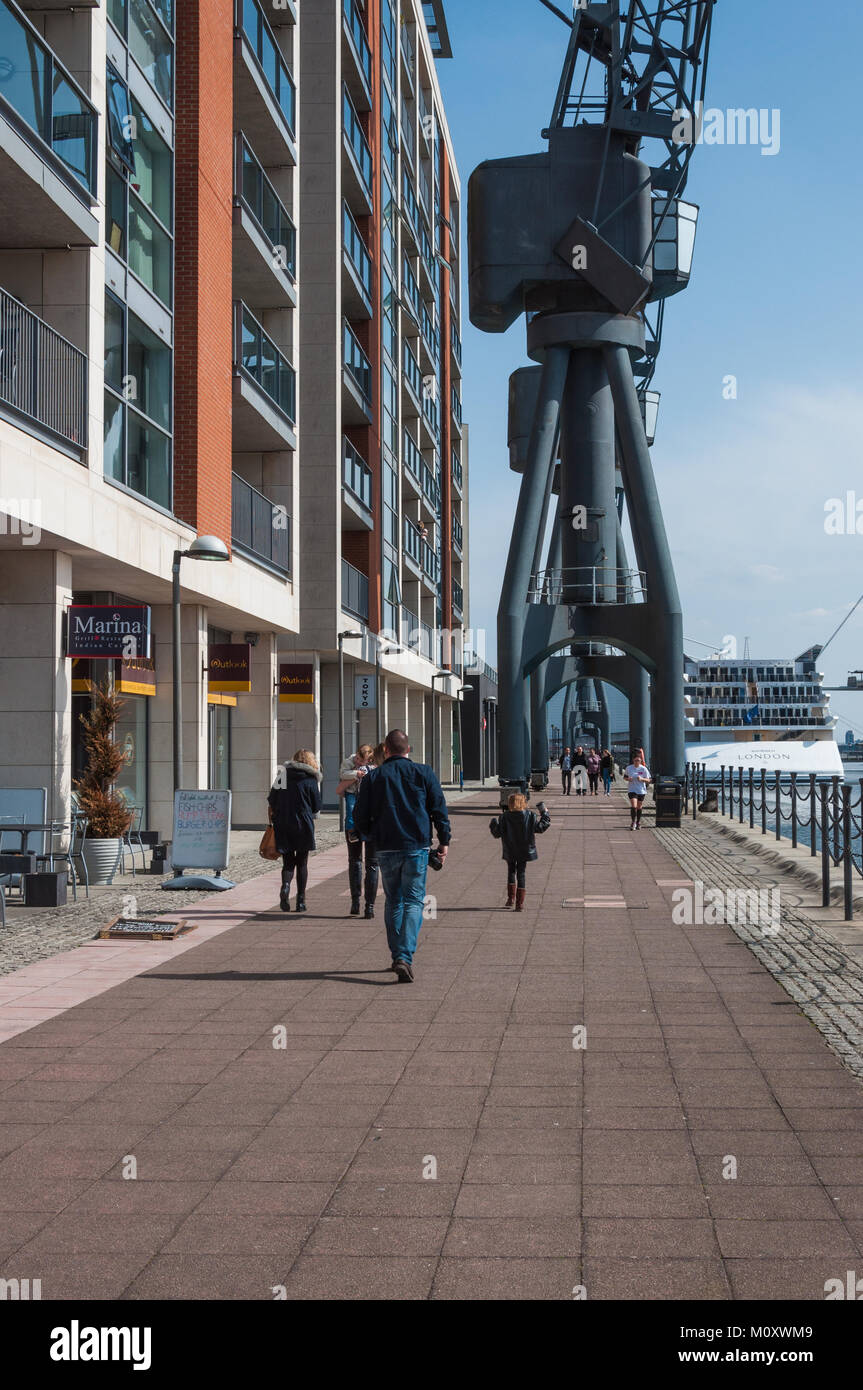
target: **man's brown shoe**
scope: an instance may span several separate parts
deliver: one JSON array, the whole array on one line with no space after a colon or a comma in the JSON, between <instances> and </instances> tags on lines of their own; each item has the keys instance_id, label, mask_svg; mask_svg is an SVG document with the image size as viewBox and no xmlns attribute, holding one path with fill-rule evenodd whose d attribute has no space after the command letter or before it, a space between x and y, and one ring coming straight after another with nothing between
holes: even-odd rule
<instances>
[{"instance_id":1,"label":"man's brown shoe","mask_svg":"<svg viewBox=\"0 0 863 1390\"><path fill-rule=\"evenodd\" d=\"M413 983L414 977L411 965L407 961L401 960L396 960L393 967L397 976L398 983Z\"/></svg>"},{"instance_id":2,"label":"man's brown shoe","mask_svg":"<svg viewBox=\"0 0 863 1390\"><path fill-rule=\"evenodd\" d=\"M517 890L516 899L516 904L515 911L519 912L523 911L526 894L526 890L521 888Z\"/></svg>"}]
</instances>

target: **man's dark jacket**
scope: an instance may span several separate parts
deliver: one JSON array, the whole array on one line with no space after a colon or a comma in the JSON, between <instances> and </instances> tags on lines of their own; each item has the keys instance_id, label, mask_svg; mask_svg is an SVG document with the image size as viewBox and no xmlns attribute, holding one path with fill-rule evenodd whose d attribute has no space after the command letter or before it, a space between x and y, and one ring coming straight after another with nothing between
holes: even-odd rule
<instances>
[{"instance_id":1,"label":"man's dark jacket","mask_svg":"<svg viewBox=\"0 0 863 1390\"><path fill-rule=\"evenodd\" d=\"M547 810L543 810L539 817L532 811L506 811L490 821L490 829L493 836L502 840L502 858L509 862L522 863L535 861L538 857L535 842L535 835L544 833L549 827L551 823Z\"/></svg>"},{"instance_id":2,"label":"man's dark jacket","mask_svg":"<svg viewBox=\"0 0 863 1390\"><path fill-rule=\"evenodd\" d=\"M430 848L433 824L441 844L448 845L452 837L445 798L439 780L430 766L413 762L408 757L388 757L381 767L374 769L361 780L354 815L354 827L363 838L372 839L378 852L397 851L411 853Z\"/></svg>"}]
</instances>

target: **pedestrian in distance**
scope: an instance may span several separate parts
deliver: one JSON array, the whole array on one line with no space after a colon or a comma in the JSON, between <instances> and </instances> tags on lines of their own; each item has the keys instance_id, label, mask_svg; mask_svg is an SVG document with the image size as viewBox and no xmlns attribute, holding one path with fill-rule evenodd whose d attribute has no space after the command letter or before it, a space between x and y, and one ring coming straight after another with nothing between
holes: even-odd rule
<instances>
[{"instance_id":1,"label":"pedestrian in distance","mask_svg":"<svg viewBox=\"0 0 863 1390\"><path fill-rule=\"evenodd\" d=\"M507 865L507 895L506 908L514 907L517 912L523 912L526 894L526 865L538 858L535 840L535 835L545 833L551 823L550 816L543 802L537 804L538 815L529 809L526 797L519 793L512 793L508 798L506 810L490 821L490 831L493 837L502 841L502 857Z\"/></svg>"},{"instance_id":2,"label":"pedestrian in distance","mask_svg":"<svg viewBox=\"0 0 863 1390\"><path fill-rule=\"evenodd\" d=\"M587 758L583 746L578 746L572 759L572 765L575 778L576 788L576 795L581 796L587 794Z\"/></svg>"},{"instance_id":3,"label":"pedestrian in distance","mask_svg":"<svg viewBox=\"0 0 863 1390\"><path fill-rule=\"evenodd\" d=\"M373 919L379 880L379 867L374 846L371 841L364 841L354 827L354 814L360 781L374 766L374 750L371 745L365 744L341 766L337 793L345 801L345 836L348 854L348 867L351 902L350 916L360 916L362 894L365 900L364 916L366 920Z\"/></svg>"},{"instance_id":4,"label":"pedestrian in distance","mask_svg":"<svg viewBox=\"0 0 863 1390\"><path fill-rule=\"evenodd\" d=\"M273 826L277 848L283 860L280 906L283 912L290 912L290 893L293 876L296 871L296 912L307 912L305 896L308 876L308 855L316 848L315 821L322 806L321 789L322 776L314 754L301 748L280 768L268 798L269 819Z\"/></svg>"},{"instance_id":5,"label":"pedestrian in distance","mask_svg":"<svg viewBox=\"0 0 863 1390\"><path fill-rule=\"evenodd\" d=\"M610 751L607 748L602 750L600 766L606 796L611 796L611 786L615 779L614 764L614 760Z\"/></svg>"},{"instance_id":6,"label":"pedestrian in distance","mask_svg":"<svg viewBox=\"0 0 863 1390\"><path fill-rule=\"evenodd\" d=\"M374 840L385 893L385 926L394 970L400 984L414 981L413 963L424 912L427 874L430 861L436 869L444 865L452 835L446 803L439 780L430 766L410 760L411 745L404 731L392 730L385 739L386 760L361 780L353 825L363 838ZM439 843L430 856L433 826Z\"/></svg>"},{"instance_id":7,"label":"pedestrian in distance","mask_svg":"<svg viewBox=\"0 0 863 1390\"><path fill-rule=\"evenodd\" d=\"M596 749L593 747L587 757L587 771L589 783L589 790L591 795L598 796L599 793L598 788L601 763L600 757Z\"/></svg>"},{"instance_id":8,"label":"pedestrian in distance","mask_svg":"<svg viewBox=\"0 0 863 1390\"><path fill-rule=\"evenodd\" d=\"M571 795L572 783L572 762L571 749L567 746L557 763L561 769L562 781L562 795Z\"/></svg>"},{"instance_id":9,"label":"pedestrian in distance","mask_svg":"<svg viewBox=\"0 0 863 1390\"><path fill-rule=\"evenodd\" d=\"M633 757L633 761L626 769L624 774L628 781L628 793L631 810L631 821L630 830L634 831L641 828L642 809L647 789L652 779L641 752L636 752Z\"/></svg>"}]
</instances>

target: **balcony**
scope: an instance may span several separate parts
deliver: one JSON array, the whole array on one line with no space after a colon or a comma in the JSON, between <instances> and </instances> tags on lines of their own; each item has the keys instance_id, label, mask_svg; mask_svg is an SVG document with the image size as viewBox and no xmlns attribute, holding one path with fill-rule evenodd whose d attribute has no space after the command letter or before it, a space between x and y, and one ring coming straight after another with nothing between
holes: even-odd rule
<instances>
[{"instance_id":1,"label":"balcony","mask_svg":"<svg viewBox=\"0 0 863 1390\"><path fill-rule=\"evenodd\" d=\"M369 111L372 105L372 57L364 21L357 0L343 0L343 57L342 70L346 81L350 88L355 107L359 110Z\"/></svg>"},{"instance_id":2,"label":"balcony","mask_svg":"<svg viewBox=\"0 0 863 1390\"><path fill-rule=\"evenodd\" d=\"M464 593L462 587L454 578L452 581L452 605L454 613L461 619L464 614Z\"/></svg>"},{"instance_id":3,"label":"balcony","mask_svg":"<svg viewBox=\"0 0 863 1390\"><path fill-rule=\"evenodd\" d=\"M87 97L35 28L10 0L0 0L0 215L0 244L8 248L47 248L99 243L99 223L90 210L97 197L98 115Z\"/></svg>"},{"instance_id":4,"label":"balcony","mask_svg":"<svg viewBox=\"0 0 863 1390\"><path fill-rule=\"evenodd\" d=\"M427 288L427 297L436 300L439 296L439 267L430 238L424 224L420 220L419 229L419 246L421 273L425 280Z\"/></svg>"},{"instance_id":5,"label":"balcony","mask_svg":"<svg viewBox=\"0 0 863 1390\"><path fill-rule=\"evenodd\" d=\"M360 216L371 216L373 209L372 195L373 175L373 156L346 84L343 88L343 149L346 157L342 160L343 191L354 212Z\"/></svg>"},{"instance_id":6,"label":"balcony","mask_svg":"<svg viewBox=\"0 0 863 1390\"><path fill-rule=\"evenodd\" d=\"M368 623L369 613L369 580L342 557L341 564L341 608L364 622Z\"/></svg>"},{"instance_id":7,"label":"balcony","mask_svg":"<svg viewBox=\"0 0 863 1390\"><path fill-rule=\"evenodd\" d=\"M423 458L422 465L422 474L421 483L424 502L433 516L436 517L440 509L440 486L436 479L435 474Z\"/></svg>"},{"instance_id":8,"label":"balcony","mask_svg":"<svg viewBox=\"0 0 863 1390\"><path fill-rule=\"evenodd\" d=\"M463 498L464 492L463 466L456 452L452 451L451 467L453 483L459 493Z\"/></svg>"},{"instance_id":9,"label":"balcony","mask_svg":"<svg viewBox=\"0 0 863 1390\"><path fill-rule=\"evenodd\" d=\"M410 434L405 430L403 438L403 457L405 469L404 477L409 482L417 498L422 496L423 469L427 466L416 443Z\"/></svg>"},{"instance_id":10,"label":"balcony","mask_svg":"<svg viewBox=\"0 0 863 1390\"><path fill-rule=\"evenodd\" d=\"M31 433L44 437L80 457L87 448L88 402L88 365L86 356L19 301L0 289L0 414Z\"/></svg>"},{"instance_id":11,"label":"balcony","mask_svg":"<svg viewBox=\"0 0 863 1390\"><path fill-rule=\"evenodd\" d=\"M284 508L274 503L254 488L236 473L232 473L232 515L231 536L233 548L248 557L275 569L288 577L291 573L291 521Z\"/></svg>"},{"instance_id":12,"label":"balcony","mask_svg":"<svg viewBox=\"0 0 863 1390\"><path fill-rule=\"evenodd\" d=\"M453 512L452 519L452 539L453 549L459 556L463 555L463 525Z\"/></svg>"},{"instance_id":13,"label":"balcony","mask_svg":"<svg viewBox=\"0 0 863 1390\"><path fill-rule=\"evenodd\" d=\"M416 60L413 40L407 25L401 25L400 45L403 69L407 79L407 84L411 92L413 92L416 70Z\"/></svg>"},{"instance_id":14,"label":"balcony","mask_svg":"<svg viewBox=\"0 0 863 1390\"><path fill-rule=\"evenodd\" d=\"M430 437L435 448L439 448L440 438L439 410L436 395L429 391L423 393L422 404L422 421Z\"/></svg>"},{"instance_id":15,"label":"balcony","mask_svg":"<svg viewBox=\"0 0 863 1390\"><path fill-rule=\"evenodd\" d=\"M292 366L245 304L237 301L234 306L233 385L233 448L237 452L278 451L296 448L296 376Z\"/></svg>"},{"instance_id":16,"label":"balcony","mask_svg":"<svg viewBox=\"0 0 863 1390\"><path fill-rule=\"evenodd\" d=\"M424 539L421 542L421 566L424 579L435 592L440 582L440 560L428 541Z\"/></svg>"},{"instance_id":17,"label":"balcony","mask_svg":"<svg viewBox=\"0 0 863 1390\"><path fill-rule=\"evenodd\" d=\"M421 330L421 344L425 351L429 373L436 373L439 365L440 347L440 336L424 300L421 304L420 326Z\"/></svg>"},{"instance_id":18,"label":"balcony","mask_svg":"<svg viewBox=\"0 0 863 1390\"><path fill-rule=\"evenodd\" d=\"M232 268L234 294L260 309L296 306L296 230L292 220L245 136L239 132L235 138L235 157Z\"/></svg>"},{"instance_id":19,"label":"balcony","mask_svg":"<svg viewBox=\"0 0 863 1390\"><path fill-rule=\"evenodd\" d=\"M403 168L402 183L402 206L403 222L413 241L413 248L409 248L409 255L420 250L420 229L421 223L418 206L410 174L407 168Z\"/></svg>"},{"instance_id":20,"label":"balcony","mask_svg":"<svg viewBox=\"0 0 863 1390\"><path fill-rule=\"evenodd\" d=\"M296 94L295 85L272 28L258 0L235 0L234 51L235 58L234 119L265 164L273 166L296 162L295 132L296 128Z\"/></svg>"},{"instance_id":21,"label":"balcony","mask_svg":"<svg viewBox=\"0 0 863 1390\"><path fill-rule=\"evenodd\" d=\"M451 403L452 417L458 429L459 435L462 430L462 406L460 397L456 388L453 386L451 390Z\"/></svg>"},{"instance_id":22,"label":"balcony","mask_svg":"<svg viewBox=\"0 0 863 1390\"><path fill-rule=\"evenodd\" d=\"M342 303L345 314L352 319L369 319L373 316L372 293L373 286L371 257L346 201L343 205L343 261L346 272L342 284Z\"/></svg>"},{"instance_id":23,"label":"balcony","mask_svg":"<svg viewBox=\"0 0 863 1390\"><path fill-rule=\"evenodd\" d=\"M422 547L425 542L421 533L418 529L407 517L403 519L403 547L405 558L411 565L417 577L422 577L423 555Z\"/></svg>"},{"instance_id":24,"label":"balcony","mask_svg":"<svg viewBox=\"0 0 863 1390\"><path fill-rule=\"evenodd\" d=\"M342 530L373 530L373 477L370 467L346 437L343 441L343 483L342 506Z\"/></svg>"},{"instance_id":25,"label":"balcony","mask_svg":"<svg viewBox=\"0 0 863 1390\"><path fill-rule=\"evenodd\" d=\"M405 406L404 412L406 416L419 416L422 408L423 394L423 385L422 374L417 359L406 340L403 345L403 383L407 389L403 391L403 398Z\"/></svg>"},{"instance_id":26,"label":"balcony","mask_svg":"<svg viewBox=\"0 0 863 1390\"><path fill-rule=\"evenodd\" d=\"M408 260L403 258L402 267L402 283L404 295L410 307L415 322L415 326L418 331L420 326L423 302L416 279Z\"/></svg>"},{"instance_id":27,"label":"balcony","mask_svg":"<svg viewBox=\"0 0 863 1390\"><path fill-rule=\"evenodd\" d=\"M372 400L372 368L367 356L349 324L345 320L343 327L343 418L346 423L360 425L369 424L373 419Z\"/></svg>"},{"instance_id":28,"label":"balcony","mask_svg":"<svg viewBox=\"0 0 863 1390\"><path fill-rule=\"evenodd\" d=\"M451 322L451 350L454 362L460 375L462 368L462 344L461 339L456 327L455 322Z\"/></svg>"}]
</instances>

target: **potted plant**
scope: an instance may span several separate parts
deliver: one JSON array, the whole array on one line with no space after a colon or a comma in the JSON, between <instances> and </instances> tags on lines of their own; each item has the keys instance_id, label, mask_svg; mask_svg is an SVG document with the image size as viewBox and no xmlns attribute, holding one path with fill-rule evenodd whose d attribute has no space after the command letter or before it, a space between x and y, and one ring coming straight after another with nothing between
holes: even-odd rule
<instances>
[{"instance_id":1,"label":"potted plant","mask_svg":"<svg viewBox=\"0 0 863 1390\"><path fill-rule=\"evenodd\" d=\"M96 687L94 705L88 714L80 716L87 759L84 773L74 784L80 811L89 819L83 850L90 884L111 884L120 861L122 840L131 822L131 814L122 796L113 787L125 760L124 750L114 741L113 732L124 703L106 684Z\"/></svg>"}]
</instances>

